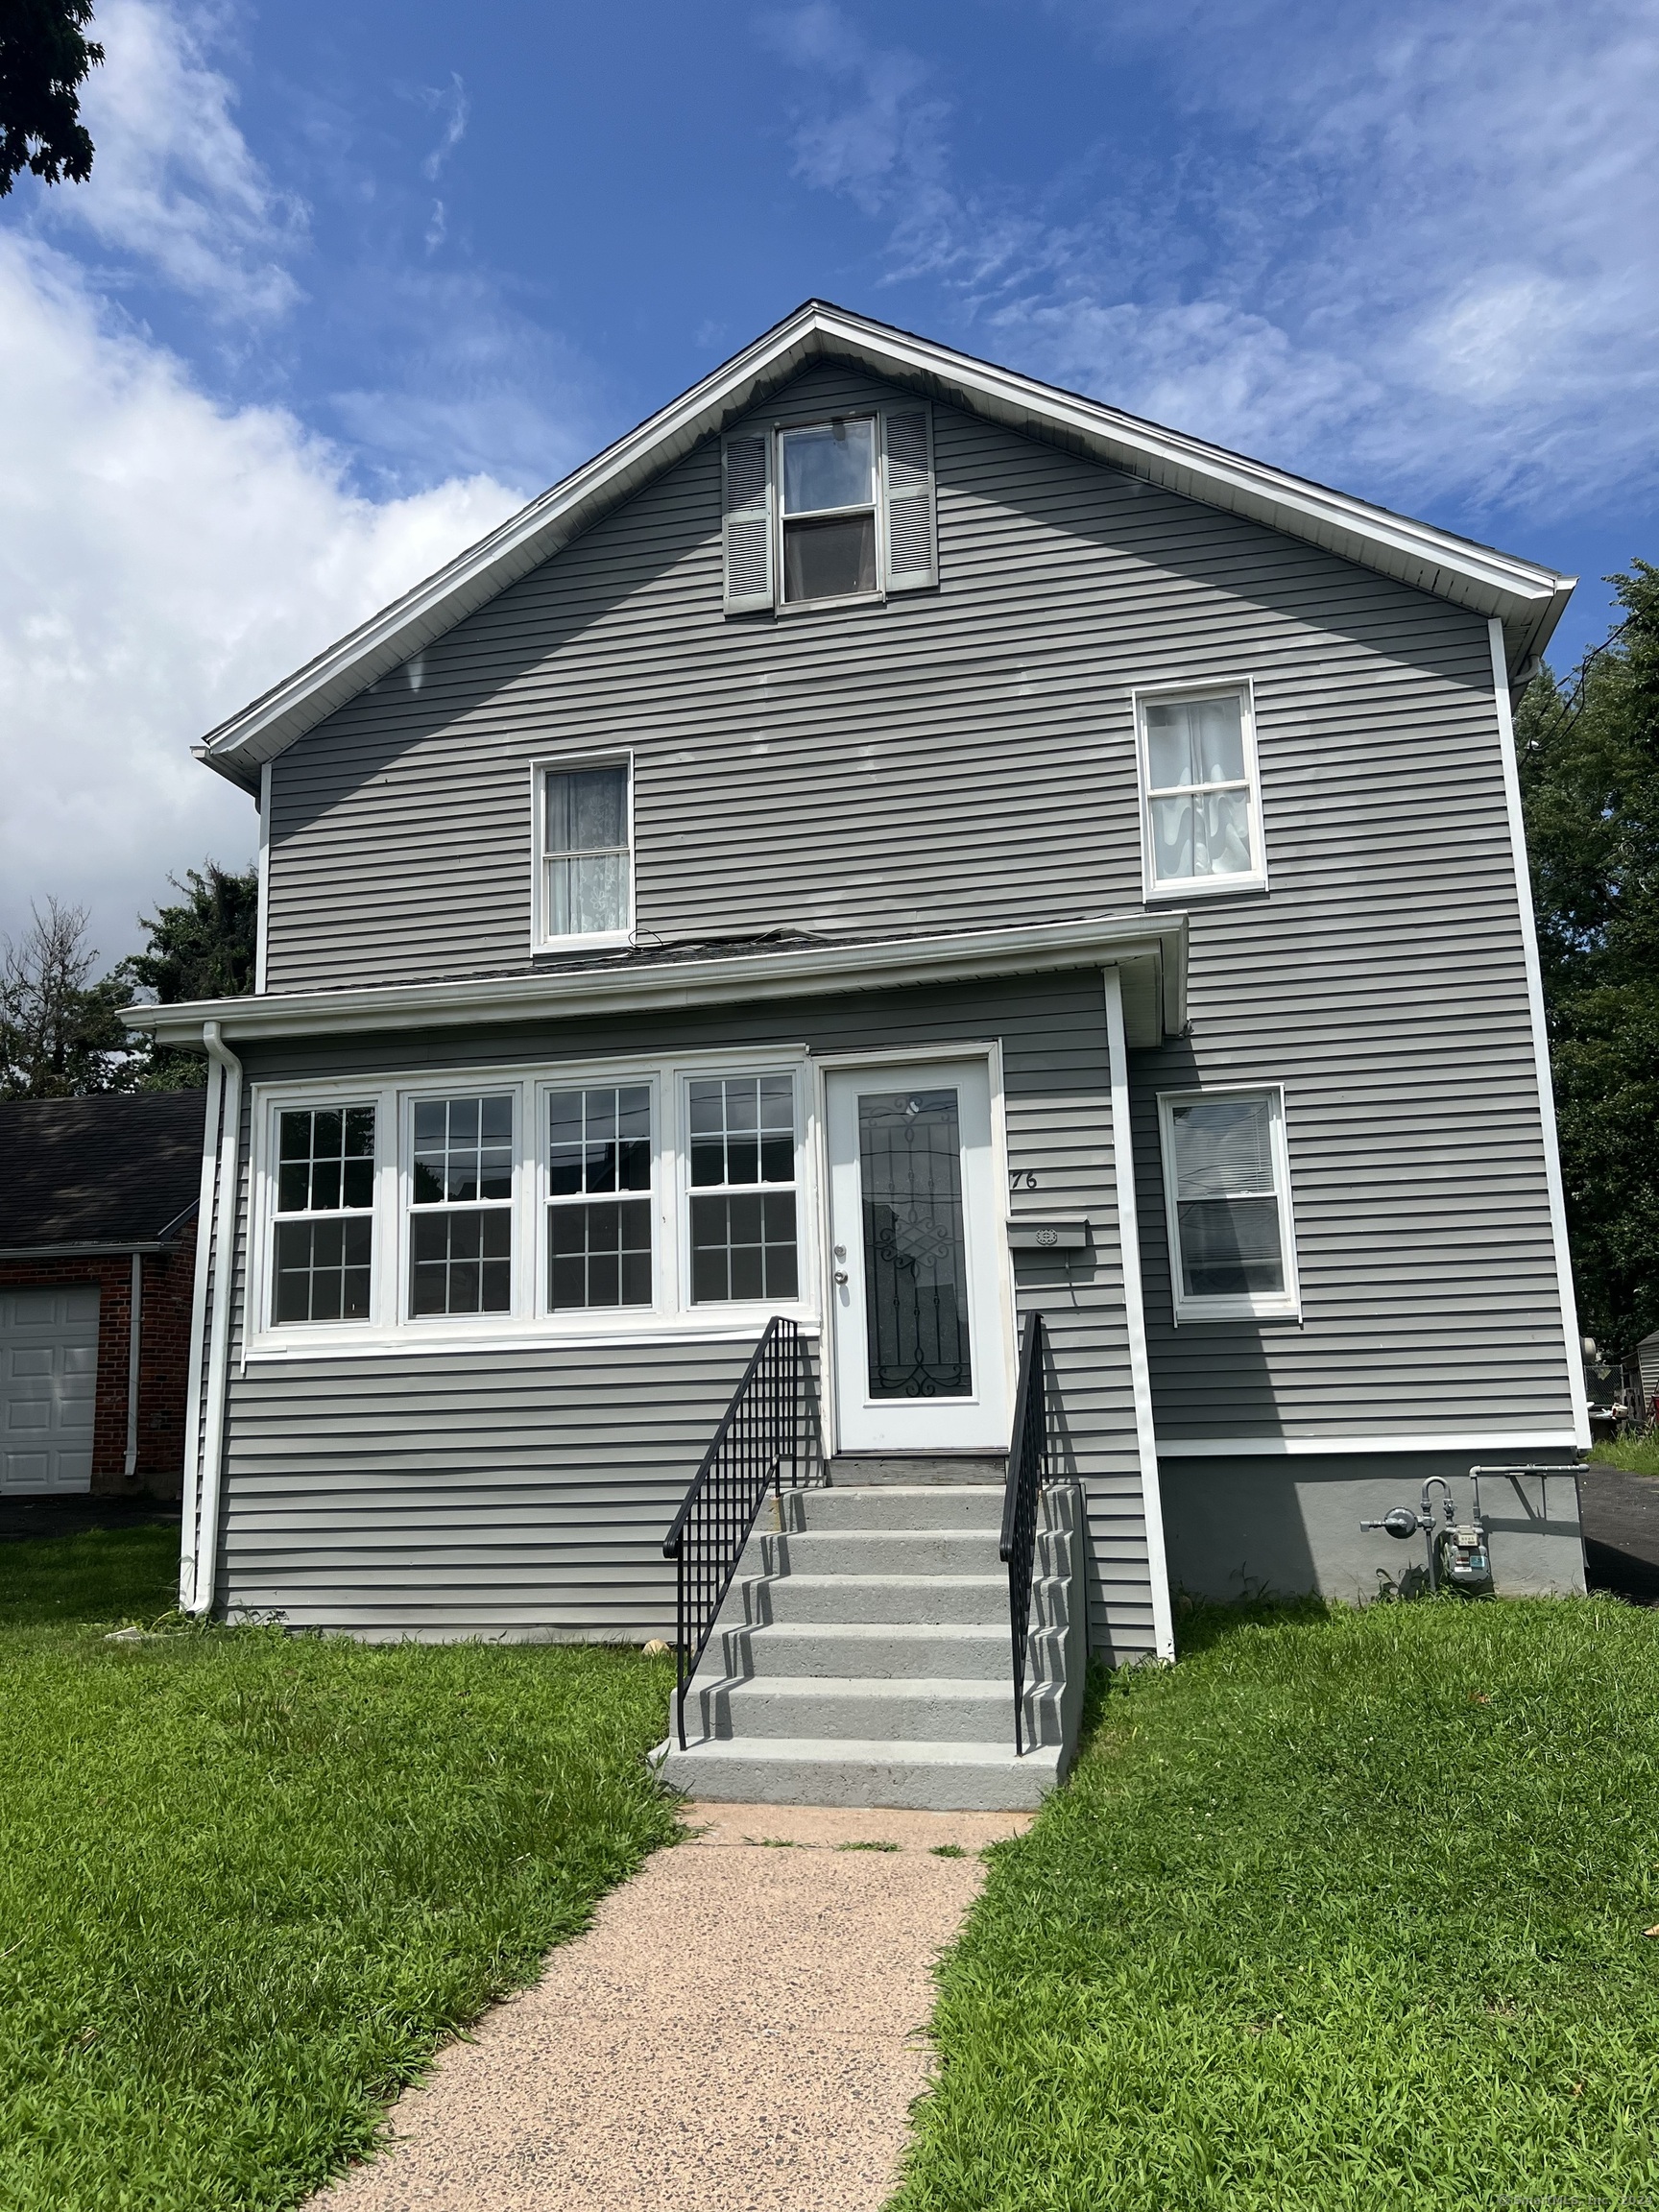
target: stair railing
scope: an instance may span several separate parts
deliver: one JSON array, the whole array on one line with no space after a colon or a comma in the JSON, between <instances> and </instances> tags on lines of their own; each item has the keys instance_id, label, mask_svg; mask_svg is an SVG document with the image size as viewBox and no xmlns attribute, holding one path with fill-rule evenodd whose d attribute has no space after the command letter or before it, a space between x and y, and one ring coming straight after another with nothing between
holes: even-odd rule
<instances>
[{"instance_id":1,"label":"stair railing","mask_svg":"<svg viewBox=\"0 0 1659 2212\"><path fill-rule=\"evenodd\" d=\"M680 1747L686 1748L685 1711L687 1690L704 1654L766 1492L806 1487L821 1479L822 1455L809 1358L796 1322L775 1315L766 1328L663 1542L663 1557L677 1561L676 1718Z\"/></svg>"},{"instance_id":2,"label":"stair railing","mask_svg":"<svg viewBox=\"0 0 1659 2212\"><path fill-rule=\"evenodd\" d=\"M1000 1559L1007 1565L1013 1670L1016 1755L1023 1756L1023 1697L1033 1575L1041 1492L1049 1473L1050 1421L1046 1328L1041 1313L1026 1317L1022 1343L1000 1539Z\"/></svg>"}]
</instances>

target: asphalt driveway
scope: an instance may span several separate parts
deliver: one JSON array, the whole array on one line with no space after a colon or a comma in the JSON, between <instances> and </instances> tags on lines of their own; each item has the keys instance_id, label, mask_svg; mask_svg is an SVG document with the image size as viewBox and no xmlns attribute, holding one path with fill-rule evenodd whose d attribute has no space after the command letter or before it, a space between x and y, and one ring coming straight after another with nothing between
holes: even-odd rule
<instances>
[{"instance_id":1,"label":"asphalt driveway","mask_svg":"<svg viewBox=\"0 0 1659 2212\"><path fill-rule=\"evenodd\" d=\"M1592 1589L1610 1592L1642 1603L1659 1603L1659 1478L1631 1475L1616 1468L1591 1464L1580 1471L1580 1494L1589 1584Z\"/></svg>"}]
</instances>

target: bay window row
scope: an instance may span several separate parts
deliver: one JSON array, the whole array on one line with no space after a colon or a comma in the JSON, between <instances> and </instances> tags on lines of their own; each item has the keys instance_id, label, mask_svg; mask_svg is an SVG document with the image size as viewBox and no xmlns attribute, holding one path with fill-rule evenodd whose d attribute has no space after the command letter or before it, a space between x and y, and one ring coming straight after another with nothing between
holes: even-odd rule
<instances>
[{"instance_id":1,"label":"bay window row","mask_svg":"<svg viewBox=\"0 0 1659 2212\"><path fill-rule=\"evenodd\" d=\"M800 1111L793 1070L742 1073L661 1073L625 1080L457 1086L442 1094L337 1104L274 1101L269 1123L267 1320L272 1329L534 1314L555 1316L793 1301L800 1294Z\"/></svg>"}]
</instances>

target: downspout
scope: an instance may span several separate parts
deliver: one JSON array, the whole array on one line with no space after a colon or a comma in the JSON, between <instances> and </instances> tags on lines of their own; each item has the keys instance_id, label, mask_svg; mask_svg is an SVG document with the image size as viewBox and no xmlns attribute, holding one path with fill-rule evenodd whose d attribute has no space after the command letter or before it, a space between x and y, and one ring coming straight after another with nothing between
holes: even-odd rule
<instances>
[{"instance_id":1,"label":"downspout","mask_svg":"<svg viewBox=\"0 0 1659 2212\"><path fill-rule=\"evenodd\" d=\"M139 1386L142 1325L142 1255L135 1250L132 1255L127 1425L124 1478L131 1482L136 1476L138 1454Z\"/></svg>"},{"instance_id":2,"label":"downspout","mask_svg":"<svg viewBox=\"0 0 1659 2212\"><path fill-rule=\"evenodd\" d=\"M206 1399L196 1503L195 1553L189 1609L201 1615L211 1611L215 1583L218 1511L224 1451L224 1434L238 1209L241 1063L224 1043L217 1020L204 1022L204 1042L211 1061L222 1072L222 1108L217 1166L213 1296L206 1358Z\"/></svg>"}]
</instances>

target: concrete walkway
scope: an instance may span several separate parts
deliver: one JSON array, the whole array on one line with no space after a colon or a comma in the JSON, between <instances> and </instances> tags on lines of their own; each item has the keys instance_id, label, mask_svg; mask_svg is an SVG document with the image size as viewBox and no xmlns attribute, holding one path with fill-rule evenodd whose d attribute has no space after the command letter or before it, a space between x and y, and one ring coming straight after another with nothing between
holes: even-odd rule
<instances>
[{"instance_id":1,"label":"concrete walkway","mask_svg":"<svg viewBox=\"0 0 1659 2212\"><path fill-rule=\"evenodd\" d=\"M907 2134L908 2105L926 2081L927 2051L920 2033L932 2008L932 1965L953 1936L983 1877L978 1849L1027 1825L1030 1815L926 1814L729 1805L687 1808L696 1840L657 1852L636 1878L602 1902L588 1935L553 1953L540 1984L495 2008L394 2108L389 2150L311 2200L310 2212L876 2212L892 2190ZM938 1844L963 1846L966 1858L933 1856ZM845 1849L873 1841L898 1850Z\"/></svg>"}]
</instances>

